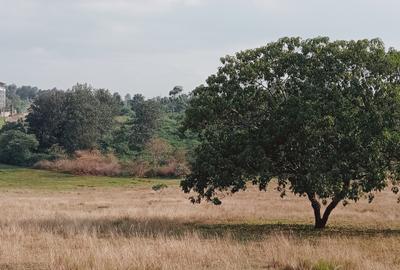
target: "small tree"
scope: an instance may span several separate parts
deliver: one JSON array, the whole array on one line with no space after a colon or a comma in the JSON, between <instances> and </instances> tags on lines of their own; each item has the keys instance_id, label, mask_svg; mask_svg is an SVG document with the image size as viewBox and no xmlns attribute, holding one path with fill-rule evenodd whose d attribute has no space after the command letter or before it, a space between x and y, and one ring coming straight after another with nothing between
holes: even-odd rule
<instances>
[{"instance_id":1,"label":"small tree","mask_svg":"<svg viewBox=\"0 0 400 270\"><path fill-rule=\"evenodd\" d=\"M201 143L195 152L195 158L191 165L192 172L181 184L185 192L195 191L199 195L190 199L194 202L199 202L204 198L219 205L218 192L223 191L235 192L245 189L248 181L258 185L261 190L265 190L269 182L276 177L282 197L289 191L309 199L314 212L316 228L324 228L333 209L341 202L348 200L356 201L365 195L372 201L374 192L383 190L392 180L393 185L399 183L400 111L400 53L392 49L386 51L381 40L339 41L331 42L327 37L304 40L297 38L284 38L257 49L244 51L221 59L223 66L219 68L218 73L209 77L206 84L195 89L186 114L185 127L198 133ZM327 204L325 211L321 212L323 204Z\"/></svg>"},{"instance_id":2,"label":"small tree","mask_svg":"<svg viewBox=\"0 0 400 270\"><path fill-rule=\"evenodd\" d=\"M169 92L169 96L172 98L175 98L183 92L183 87L181 86L176 86Z\"/></svg>"},{"instance_id":3,"label":"small tree","mask_svg":"<svg viewBox=\"0 0 400 270\"><path fill-rule=\"evenodd\" d=\"M145 145L151 138L156 130L158 126L161 112L160 106L156 101L152 100L145 100L143 96L139 94L134 96L130 102L131 107L134 114L133 119L127 124L131 126L131 131L128 138L131 149L135 151L141 151Z\"/></svg>"},{"instance_id":4,"label":"small tree","mask_svg":"<svg viewBox=\"0 0 400 270\"><path fill-rule=\"evenodd\" d=\"M166 141L162 139L158 138L152 138L146 145L144 151L149 160L151 165L156 169L160 166L166 164L168 160L169 159L170 159L172 154L172 150L173 150L170 144Z\"/></svg>"}]
</instances>

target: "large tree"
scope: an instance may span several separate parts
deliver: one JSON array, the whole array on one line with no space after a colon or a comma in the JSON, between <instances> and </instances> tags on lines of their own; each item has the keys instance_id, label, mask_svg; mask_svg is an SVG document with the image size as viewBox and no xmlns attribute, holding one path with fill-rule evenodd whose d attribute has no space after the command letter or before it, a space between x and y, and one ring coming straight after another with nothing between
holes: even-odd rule
<instances>
[{"instance_id":1,"label":"large tree","mask_svg":"<svg viewBox=\"0 0 400 270\"><path fill-rule=\"evenodd\" d=\"M93 88L86 84L76 84L71 90L66 92L65 115L63 126L63 132L59 142L67 151L72 152L78 150L95 148L104 130L102 126L108 127L110 122L112 123L113 119L102 113L102 107L100 101L95 97ZM107 121L102 118L107 116Z\"/></svg>"},{"instance_id":2,"label":"large tree","mask_svg":"<svg viewBox=\"0 0 400 270\"><path fill-rule=\"evenodd\" d=\"M84 84L76 84L71 90L65 91L55 90L45 91L41 91L31 106L27 121L29 123L30 131L35 134L40 143L41 150L45 150L56 144L61 146L71 153L77 150L97 148L102 138L109 135L113 127L114 119L118 113L118 105L109 91L102 89L93 89L90 85Z\"/></svg>"},{"instance_id":3,"label":"large tree","mask_svg":"<svg viewBox=\"0 0 400 270\"><path fill-rule=\"evenodd\" d=\"M29 124L29 131L35 134L40 144L40 149L44 150L55 144L60 144L60 138L62 137L64 130L64 125L66 114L65 108L66 106L66 95L64 91L53 89L54 90L41 91L35 99L30 109L30 112L27 117L27 121Z\"/></svg>"},{"instance_id":4,"label":"large tree","mask_svg":"<svg viewBox=\"0 0 400 270\"><path fill-rule=\"evenodd\" d=\"M399 52L393 49L386 50L383 43L378 39L353 41L331 41L327 38L321 37L316 39L284 38L260 48L245 51L221 59L222 65L216 74L209 77L206 84L195 89L186 114L185 127L198 133L201 144L196 150L191 173L181 184L185 192L194 191L198 194L190 199L194 202L199 202L204 198L217 204L221 203L218 197L220 191L234 193L245 188L250 181L264 191L272 179L276 179L282 196L288 191L309 199L314 212L316 228L324 228L332 211L340 202L355 201L365 196L371 201L375 192L383 190L387 185L397 185L399 181L400 111L400 61ZM399 190L392 186L393 192Z\"/></svg>"}]
</instances>

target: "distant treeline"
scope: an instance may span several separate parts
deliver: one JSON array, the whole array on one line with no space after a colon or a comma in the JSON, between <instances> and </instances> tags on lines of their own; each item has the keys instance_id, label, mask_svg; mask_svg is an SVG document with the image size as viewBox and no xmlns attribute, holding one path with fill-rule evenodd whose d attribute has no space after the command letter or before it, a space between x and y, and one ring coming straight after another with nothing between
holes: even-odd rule
<instances>
[{"instance_id":1,"label":"distant treeline","mask_svg":"<svg viewBox=\"0 0 400 270\"><path fill-rule=\"evenodd\" d=\"M41 90L39 88L30 86L23 86L19 87L14 84L13 84L6 86L6 94L7 102L6 100L7 108L10 111L15 111L18 113L22 113L26 112L30 105L32 101L38 94Z\"/></svg>"},{"instance_id":2,"label":"distant treeline","mask_svg":"<svg viewBox=\"0 0 400 270\"><path fill-rule=\"evenodd\" d=\"M180 132L179 128L190 97L178 86L171 90L168 97L158 97L147 100L142 94L126 95L123 99L119 93L112 93L106 89L96 89L87 84L78 84L65 91L56 89L44 90L29 86L19 87L13 85L7 86L7 97L11 105L19 112L28 111L26 119L18 122L5 124L0 131L0 162L18 165L32 165L40 161L45 160L53 162L62 159L75 160L77 151L96 151L97 155L112 155L116 157L119 163L129 164L129 172L135 171L139 167L142 175L150 174L157 175L157 170L163 170L172 163L187 163L181 154L191 150L196 143L194 136ZM173 176L173 171L166 174ZM180 168L185 164L179 164Z\"/></svg>"}]
</instances>

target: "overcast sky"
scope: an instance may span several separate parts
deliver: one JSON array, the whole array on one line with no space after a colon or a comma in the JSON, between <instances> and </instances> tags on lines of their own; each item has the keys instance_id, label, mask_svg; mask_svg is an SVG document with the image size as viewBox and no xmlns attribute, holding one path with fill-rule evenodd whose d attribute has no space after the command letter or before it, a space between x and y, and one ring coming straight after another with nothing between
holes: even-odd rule
<instances>
[{"instance_id":1,"label":"overcast sky","mask_svg":"<svg viewBox=\"0 0 400 270\"><path fill-rule=\"evenodd\" d=\"M333 39L355 39L381 37L386 44L400 49L399 17L400 1L395 0L176 0L0 0L0 81L22 85L34 85L44 89L56 87L66 89L78 82L87 82L93 85L122 93L141 93L148 97L167 94L175 85L182 85L186 91L190 91L218 69L220 57L244 49L260 46L284 36L299 36L304 37L329 36Z\"/></svg>"}]
</instances>

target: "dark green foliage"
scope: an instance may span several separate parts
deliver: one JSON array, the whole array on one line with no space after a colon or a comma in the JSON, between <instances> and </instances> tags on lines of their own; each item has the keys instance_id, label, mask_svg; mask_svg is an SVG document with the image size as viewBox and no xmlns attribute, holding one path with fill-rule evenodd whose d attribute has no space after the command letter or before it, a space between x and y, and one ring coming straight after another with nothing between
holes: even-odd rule
<instances>
[{"instance_id":1,"label":"dark green foliage","mask_svg":"<svg viewBox=\"0 0 400 270\"><path fill-rule=\"evenodd\" d=\"M304 40L297 38L284 38L257 49L244 51L232 56L222 58L222 66L216 74L209 77L206 85L198 87L194 92L186 113L185 127L198 133L201 143L196 151L191 173L181 184L185 192L195 191L199 195L191 199L197 203L203 198L217 202L216 196L219 191L235 192L245 189L248 181L258 185L264 191L273 178L278 178L279 190L283 196L289 191L309 199L314 210L316 228L324 227L332 210L342 201L356 201L365 195L384 189L390 180L397 185L399 178L399 154L400 138L399 134L400 112L400 61L399 52L392 50L386 51L381 40L339 41L330 42L328 38L319 38ZM321 215L322 200L327 200L326 211Z\"/></svg>"},{"instance_id":2,"label":"dark green foliage","mask_svg":"<svg viewBox=\"0 0 400 270\"><path fill-rule=\"evenodd\" d=\"M170 97L174 97L174 98L180 95L183 91L183 87L181 86L175 86L169 93Z\"/></svg>"},{"instance_id":3,"label":"dark green foliage","mask_svg":"<svg viewBox=\"0 0 400 270\"><path fill-rule=\"evenodd\" d=\"M179 87L175 87L174 89L170 91L169 96L170 97L159 97L152 99L158 102L161 106L163 111L167 113L173 113L182 114L186 110L190 97L189 95L182 93L183 89Z\"/></svg>"},{"instance_id":4,"label":"dark green foliage","mask_svg":"<svg viewBox=\"0 0 400 270\"><path fill-rule=\"evenodd\" d=\"M23 132L23 133L27 133L27 130L28 128L25 122L21 119L20 119L16 122L7 122L1 127L0 132L1 133L11 130L17 130Z\"/></svg>"},{"instance_id":5,"label":"dark green foliage","mask_svg":"<svg viewBox=\"0 0 400 270\"><path fill-rule=\"evenodd\" d=\"M95 96L92 88L87 85L75 85L71 91L66 92L66 100L64 109L65 117L63 120L63 131L59 143L62 146L69 152L73 152L77 150L86 149L92 149L96 147L97 143L100 138L102 133L109 127L110 122L103 122L101 118L103 117L100 102Z\"/></svg>"},{"instance_id":6,"label":"dark green foliage","mask_svg":"<svg viewBox=\"0 0 400 270\"><path fill-rule=\"evenodd\" d=\"M146 143L153 137L159 125L161 113L161 107L160 103L154 100L146 100L143 95L137 94L127 100L129 103L129 109L121 111L125 114L118 117L118 121L114 126L111 133L102 142L102 149L115 152L120 158L136 158L144 148Z\"/></svg>"},{"instance_id":7,"label":"dark green foliage","mask_svg":"<svg viewBox=\"0 0 400 270\"><path fill-rule=\"evenodd\" d=\"M38 94L40 90L36 87L28 86L21 86L16 89L16 95L17 95L23 100L33 100Z\"/></svg>"},{"instance_id":8,"label":"dark green foliage","mask_svg":"<svg viewBox=\"0 0 400 270\"><path fill-rule=\"evenodd\" d=\"M8 130L0 134L0 162L13 165L30 165L36 161L34 152L36 151L38 146L38 142L34 135L24 133L19 130Z\"/></svg>"},{"instance_id":9,"label":"dark green foliage","mask_svg":"<svg viewBox=\"0 0 400 270\"><path fill-rule=\"evenodd\" d=\"M65 110L67 99L66 93L64 91L53 89L54 90L41 91L31 106L30 112L27 117L27 121L29 125L30 132L35 134L40 144L40 149L46 149L50 147L54 144L60 144L64 129L64 124L66 117L66 110Z\"/></svg>"},{"instance_id":10,"label":"dark green foliage","mask_svg":"<svg viewBox=\"0 0 400 270\"><path fill-rule=\"evenodd\" d=\"M111 95L109 90L103 89L97 89L93 90L94 95L94 99L98 101L100 105L97 109L98 109L99 124L100 122L99 129L101 137L110 132L114 124L114 120L115 116L120 115L123 105L119 95L115 94Z\"/></svg>"},{"instance_id":11,"label":"dark green foliage","mask_svg":"<svg viewBox=\"0 0 400 270\"><path fill-rule=\"evenodd\" d=\"M119 115L123 115L123 110L125 106L125 104L122 98L118 92L114 92L112 97L115 108L117 111Z\"/></svg>"},{"instance_id":12,"label":"dark green foliage","mask_svg":"<svg viewBox=\"0 0 400 270\"><path fill-rule=\"evenodd\" d=\"M130 102L131 108L133 112L133 119L127 124L131 127L131 131L129 135L129 144L131 149L135 151L139 151L143 149L144 145L150 140L158 126L161 110L159 103L153 100L145 100L143 96L139 95L135 95Z\"/></svg>"},{"instance_id":13,"label":"dark green foliage","mask_svg":"<svg viewBox=\"0 0 400 270\"><path fill-rule=\"evenodd\" d=\"M107 137L103 144L102 149L114 152L116 154L123 159L128 159L134 157L136 153L131 148L129 139L132 133L132 127L131 120L117 127L112 132L111 136Z\"/></svg>"},{"instance_id":14,"label":"dark green foliage","mask_svg":"<svg viewBox=\"0 0 400 270\"><path fill-rule=\"evenodd\" d=\"M197 139L195 135L189 132L182 133L179 128L181 127L183 121L184 115L183 113L164 113L160 119L160 123L155 133L157 137L165 139L167 141L175 148L191 150L195 148L198 143Z\"/></svg>"},{"instance_id":15,"label":"dark green foliage","mask_svg":"<svg viewBox=\"0 0 400 270\"><path fill-rule=\"evenodd\" d=\"M162 191L164 189L168 188L168 185L164 184L165 183L162 183L154 185L152 187L153 192L154 191Z\"/></svg>"},{"instance_id":16,"label":"dark green foliage","mask_svg":"<svg viewBox=\"0 0 400 270\"><path fill-rule=\"evenodd\" d=\"M181 130L186 108L187 108L190 98L190 96L182 93L183 88L179 86L175 86L173 90L170 91L170 96L168 97L159 98L153 99L160 103L163 112L160 121L159 125L156 131L156 137L162 138L169 142L174 148L184 149L189 151L193 149L197 143L197 139L194 133L188 132L184 132Z\"/></svg>"},{"instance_id":17,"label":"dark green foliage","mask_svg":"<svg viewBox=\"0 0 400 270\"><path fill-rule=\"evenodd\" d=\"M30 127L30 131L36 135L40 143L40 148L44 150L49 148L56 143L69 152L73 152L77 150L95 148L104 137L109 136L114 124L114 118L119 112L119 106L115 99L108 90L100 89L96 90L86 84L78 84L70 90L65 92L57 90L42 91L32 104L30 113L27 118Z\"/></svg>"}]
</instances>

